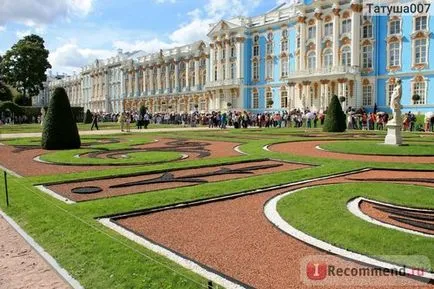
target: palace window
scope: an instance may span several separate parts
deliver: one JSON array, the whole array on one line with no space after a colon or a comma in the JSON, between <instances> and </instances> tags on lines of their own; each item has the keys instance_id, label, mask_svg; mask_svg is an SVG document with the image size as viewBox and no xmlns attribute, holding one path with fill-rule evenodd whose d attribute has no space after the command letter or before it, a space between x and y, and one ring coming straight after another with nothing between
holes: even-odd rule
<instances>
[{"instance_id":1,"label":"palace window","mask_svg":"<svg viewBox=\"0 0 434 289\"><path fill-rule=\"evenodd\" d=\"M230 49L231 49L230 52L230 57L232 58L236 56L236 51L235 46L232 45Z\"/></svg>"},{"instance_id":2,"label":"palace window","mask_svg":"<svg viewBox=\"0 0 434 289\"><path fill-rule=\"evenodd\" d=\"M259 36L257 35L255 35L254 39L253 54L254 58L256 56L259 56Z\"/></svg>"},{"instance_id":3,"label":"palace window","mask_svg":"<svg viewBox=\"0 0 434 289\"><path fill-rule=\"evenodd\" d=\"M333 65L333 54L331 49L327 49L324 51L323 58L323 64L325 68L331 68Z\"/></svg>"},{"instance_id":4,"label":"palace window","mask_svg":"<svg viewBox=\"0 0 434 289\"><path fill-rule=\"evenodd\" d=\"M372 86L370 84L366 84L364 85L363 86L363 106L368 106L372 105Z\"/></svg>"},{"instance_id":5,"label":"palace window","mask_svg":"<svg viewBox=\"0 0 434 289\"><path fill-rule=\"evenodd\" d=\"M420 64L427 63L427 39L416 39L414 49L415 49L414 60L415 60L414 63L416 64Z\"/></svg>"},{"instance_id":6,"label":"palace window","mask_svg":"<svg viewBox=\"0 0 434 289\"><path fill-rule=\"evenodd\" d=\"M389 66L399 66L400 64L400 44L396 42L389 44Z\"/></svg>"},{"instance_id":7,"label":"palace window","mask_svg":"<svg viewBox=\"0 0 434 289\"><path fill-rule=\"evenodd\" d=\"M288 41L287 39L283 39L281 43L281 50L282 54L283 52L287 52L288 50Z\"/></svg>"},{"instance_id":8,"label":"palace window","mask_svg":"<svg viewBox=\"0 0 434 289\"><path fill-rule=\"evenodd\" d=\"M311 26L309 27L308 28L308 39L314 39L316 35L316 28L315 26Z\"/></svg>"},{"instance_id":9,"label":"palace window","mask_svg":"<svg viewBox=\"0 0 434 289\"><path fill-rule=\"evenodd\" d=\"M363 26L363 30L362 37L365 38L372 38L372 24L367 24Z\"/></svg>"},{"instance_id":10,"label":"palace window","mask_svg":"<svg viewBox=\"0 0 434 289\"><path fill-rule=\"evenodd\" d=\"M400 34L401 32L401 21L398 19L389 22L389 34L393 35L396 34Z\"/></svg>"},{"instance_id":11,"label":"palace window","mask_svg":"<svg viewBox=\"0 0 434 289\"><path fill-rule=\"evenodd\" d=\"M231 63L231 67L230 74L231 79L235 79L236 77L236 63Z\"/></svg>"},{"instance_id":12,"label":"palace window","mask_svg":"<svg viewBox=\"0 0 434 289\"><path fill-rule=\"evenodd\" d=\"M387 105L390 106L391 98L393 92L395 87L395 83L390 80L389 81L387 87Z\"/></svg>"},{"instance_id":13,"label":"palace window","mask_svg":"<svg viewBox=\"0 0 434 289\"><path fill-rule=\"evenodd\" d=\"M225 59L226 57L226 50L224 49L221 50L222 55L222 59Z\"/></svg>"},{"instance_id":14,"label":"palace window","mask_svg":"<svg viewBox=\"0 0 434 289\"><path fill-rule=\"evenodd\" d=\"M255 89L254 88L252 95L252 108L255 109L259 108L259 95L257 90Z\"/></svg>"},{"instance_id":15,"label":"palace window","mask_svg":"<svg viewBox=\"0 0 434 289\"><path fill-rule=\"evenodd\" d=\"M255 80L259 80L259 65L257 61L254 61L252 65L252 79Z\"/></svg>"},{"instance_id":16,"label":"palace window","mask_svg":"<svg viewBox=\"0 0 434 289\"><path fill-rule=\"evenodd\" d=\"M333 33L333 24L331 21L330 23L326 23L324 27L324 36L331 36Z\"/></svg>"},{"instance_id":17,"label":"palace window","mask_svg":"<svg viewBox=\"0 0 434 289\"><path fill-rule=\"evenodd\" d=\"M415 31L426 30L427 30L427 16L420 16L415 18Z\"/></svg>"},{"instance_id":18,"label":"palace window","mask_svg":"<svg viewBox=\"0 0 434 289\"><path fill-rule=\"evenodd\" d=\"M272 92L271 88L267 88L266 93L266 108L272 108L273 105L269 102L271 101L273 97L272 96Z\"/></svg>"},{"instance_id":19,"label":"palace window","mask_svg":"<svg viewBox=\"0 0 434 289\"><path fill-rule=\"evenodd\" d=\"M216 65L214 68L214 81L217 81L218 79L218 69Z\"/></svg>"},{"instance_id":20,"label":"palace window","mask_svg":"<svg viewBox=\"0 0 434 289\"><path fill-rule=\"evenodd\" d=\"M266 79L272 79L273 77L273 61L272 59L268 59L266 63Z\"/></svg>"},{"instance_id":21,"label":"palace window","mask_svg":"<svg viewBox=\"0 0 434 289\"><path fill-rule=\"evenodd\" d=\"M288 71L289 69L288 62L287 58L282 58L281 61L281 77L283 78L288 76L289 71Z\"/></svg>"},{"instance_id":22,"label":"palace window","mask_svg":"<svg viewBox=\"0 0 434 289\"><path fill-rule=\"evenodd\" d=\"M308 53L307 57L308 65L308 69L311 71L315 69L316 67L316 56L314 51L312 51Z\"/></svg>"},{"instance_id":23,"label":"palace window","mask_svg":"<svg viewBox=\"0 0 434 289\"><path fill-rule=\"evenodd\" d=\"M281 92L281 108L287 108L288 106L288 94L287 90L283 88Z\"/></svg>"},{"instance_id":24,"label":"palace window","mask_svg":"<svg viewBox=\"0 0 434 289\"><path fill-rule=\"evenodd\" d=\"M269 32L267 36L267 39L266 52L268 55L273 54L273 50L274 46L273 43L273 39L274 37L272 32Z\"/></svg>"},{"instance_id":25,"label":"palace window","mask_svg":"<svg viewBox=\"0 0 434 289\"><path fill-rule=\"evenodd\" d=\"M351 66L351 54L350 47L348 46L346 46L342 48L342 65L345 66Z\"/></svg>"},{"instance_id":26,"label":"palace window","mask_svg":"<svg viewBox=\"0 0 434 289\"><path fill-rule=\"evenodd\" d=\"M283 29L282 32L282 38L287 39L288 37L288 30L287 29Z\"/></svg>"},{"instance_id":27,"label":"palace window","mask_svg":"<svg viewBox=\"0 0 434 289\"><path fill-rule=\"evenodd\" d=\"M296 40L296 47L297 49L300 48L300 40L301 42L300 37L297 37Z\"/></svg>"},{"instance_id":28,"label":"palace window","mask_svg":"<svg viewBox=\"0 0 434 289\"><path fill-rule=\"evenodd\" d=\"M223 80L226 79L226 66L224 63L222 66L222 78Z\"/></svg>"},{"instance_id":29,"label":"palace window","mask_svg":"<svg viewBox=\"0 0 434 289\"><path fill-rule=\"evenodd\" d=\"M421 80L420 80L413 82L412 88L413 86L413 91L412 95L419 95L420 99L419 101L413 101L415 105L420 104L426 104L426 85L425 81Z\"/></svg>"},{"instance_id":30,"label":"palace window","mask_svg":"<svg viewBox=\"0 0 434 289\"><path fill-rule=\"evenodd\" d=\"M351 19L344 19L342 22L342 33L350 33L351 31Z\"/></svg>"},{"instance_id":31,"label":"palace window","mask_svg":"<svg viewBox=\"0 0 434 289\"><path fill-rule=\"evenodd\" d=\"M372 50L372 45L367 45L362 47L362 67L365 68L372 68L372 62L373 64L372 57L373 57Z\"/></svg>"}]
</instances>

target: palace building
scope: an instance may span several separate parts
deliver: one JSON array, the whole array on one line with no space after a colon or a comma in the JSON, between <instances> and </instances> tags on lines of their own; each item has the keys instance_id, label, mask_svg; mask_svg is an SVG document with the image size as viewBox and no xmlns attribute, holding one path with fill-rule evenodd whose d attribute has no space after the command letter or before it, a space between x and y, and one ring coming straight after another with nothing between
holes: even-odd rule
<instances>
[{"instance_id":1,"label":"palace building","mask_svg":"<svg viewBox=\"0 0 434 289\"><path fill-rule=\"evenodd\" d=\"M232 109L256 112L304 109L319 111L326 109L332 95L345 98L343 106L373 110L375 103L379 110L389 111L390 98L397 77L402 80L403 92L402 102L404 110L416 112L434 111L434 89L431 81L434 81L434 69L429 65L434 62L434 40L430 31L434 26L434 19L428 14L381 16L365 14L363 5L357 1L319 0L305 0L298 3L283 4L264 14L256 17L239 17L219 22L211 26L206 39L184 46L149 54L142 51L127 53L118 50L118 56L104 60L97 60L91 65L84 67L80 74L48 82L45 87L49 91L57 86L65 86L73 106L82 106L92 111L119 112L126 110L136 110L143 104L153 112L190 112L197 106L199 111L214 111ZM45 89L36 100L36 104L46 104L49 93Z\"/></svg>"}]
</instances>

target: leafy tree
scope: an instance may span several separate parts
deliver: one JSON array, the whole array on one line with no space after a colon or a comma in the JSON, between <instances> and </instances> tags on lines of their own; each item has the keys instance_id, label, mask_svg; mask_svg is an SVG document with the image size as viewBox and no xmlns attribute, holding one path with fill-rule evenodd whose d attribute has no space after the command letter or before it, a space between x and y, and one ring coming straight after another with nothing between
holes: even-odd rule
<instances>
[{"instance_id":1,"label":"leafy tree","mask_svg":"<svg viewBox=\"0 0 434 289\"><path fill-rule=\"evenodd\" d=\"M342 109L342 107L338 98L335 94L332 98L327 110L327 113L324 124L323 129L324 132L344 132L346 129L346 119L345 114Z\"/></svg>"},{"instance_id":2,"label":"leafy tree","mask_svg":"<svg viewBox=\"0 0 434 289\"><path fill-rule=\"evenodd\" d=\"M69 101L67 94L64 88L58 87L55 90L50 101L47 113L46 113L42 136L42 140L41 144L44 149L52 150L61 149L75 149L80 148L81 144L79 133Z\"/></svg>"},{"instance_id":3,"label":"leafy tree","mask_svg":"<svg viewBox=\"0 0 434 289\"><path fill-rule=\"evenodd\" d=\"M19 92L22 93L24 98L28 98L27 104L31 104L31 96L37 95L43 87L42 84L47 78L45 74L46 70L52 68L48 60L49 51L44 47L44 40L39 36L35 35L25 36L25 37L12 46L12 48L6 52L0 64L0 75L2 75L5 82L18 89Z\"/></svg>"},{"instance_id":4,"label":"leafy tree","mask_svg":"<svg viewBox=\"0 0 434 289\"><path fill-rule=\"evenodd\" d=\"M0 101L12 101L13 97L13 95L11 89L7 85L0 81Z\"/></svg>"}]
</instances>

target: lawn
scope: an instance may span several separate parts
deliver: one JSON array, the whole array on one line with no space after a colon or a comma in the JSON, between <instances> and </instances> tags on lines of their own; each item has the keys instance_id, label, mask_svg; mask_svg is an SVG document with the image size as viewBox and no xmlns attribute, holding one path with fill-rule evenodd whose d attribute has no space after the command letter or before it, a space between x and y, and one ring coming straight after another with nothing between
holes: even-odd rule
<instances>
[{"instance_id":1,"label":"lawn","mask_svg":"<svg viewBox=\"0 0 434 289\"><path fill-rule=\"evenodd\" d=\"M352 198L363 197L391 204L419 208L434 208L434 189L412 185L371 183L363 183L363 185L357 184L343 184L320 186L306 189L287 196L278 202L277 207L279 213L289 224L306 233L341 248L375 257L380 255L383 260L389 261L403 265L419 267L421 264L408 263L412 258L405 258L405 255L416 255L427 256L434 265L434 238L422 237L387 228L366 222L350 213L346 205ZM404 256L401 260L398 256Z\"/></svg>"},{"instance_id":2,"label":"lawn","mask_svg":"<svg viewBox=\"0 0 434 289\"><path fill-rule=\"evenodd\" d=\"M322 144L321 143L320 147L325 150L333 152L353 154L376 155L384 155L407 156L429 156L434 155L434 146L430 143L411 142L407 142L402 146L396 146L386 145L382 142L376 141L338 141L330 143Z\"/></svg>"},{"instance_id":3,"label":"lawn","mask_svg":"<svg viewBox=\"0 0 434 289\"><path fill-rule=\"evenodd\" d=\"M163 133L112 135L82 137L82 142L90 145L82 150L113 150L130 148L137 144L142 144L162 137L228 141L241 143L240 149L247 154L233 157L193 160L169 163L111 168L98 171L28 177L19 179L9 176L9 190L11 206L7 208L3 200L4 182L0 179L0 208L12 217L67 270L86 288L145 288L149 289L172 288L206 288L207 280L128 240L101 225L96 221L97 217L122 213L131 211L231 194L339 173L372 166L372 163L323 159L263 151L263 146L278 142L312 140L312 138L303 136L305 129L269 129L193 131ZM80 203L73 205L67 205L37 190L33 185L44 183L56 183L70 180L93 179L102 177L121 176L138 173L162 172L172 169L200 167L207 165L224 164L264 158L269 158L313 164L311 168L287 172L282 172L227 181L139 194L129 195ZM434 169L434 164L401 164L375 163L377 167L428 169ZM52 161L69 161L76 151L63 151L48 154ZM426 189L418 188L415 192L421 192L420 197L406 204L432 204ZM19 145L38 145L39 138L6 141L5 143ZM335 139L335 135L324 134L319 129L311 131L322 135L316 139ZM161 158L161 155L147 156L140 154L131 154L131 158ZM345 193L350 193L355 187L336 194L343 194L341 203L348 197ZM355 236L342 234L340 240L353 240ZM392 235L397 240L405 240L407 236ZM418 134L408 134L409 138L420 139ZM322 203L315 200L306 209ZM326 234L329 225L319 228ZM374 188L365 184L357 187ZM114 139L118 142L104 143ZM349 139L350 133L342 136ZM384 198L393 196L385 193ZM330 187L330 197L334 188ZM377 199L381 201L382 194ZM433 245L428 242L425 246ZM409 201L403 198L402 202Z\"/></svg>"}]
</instances>

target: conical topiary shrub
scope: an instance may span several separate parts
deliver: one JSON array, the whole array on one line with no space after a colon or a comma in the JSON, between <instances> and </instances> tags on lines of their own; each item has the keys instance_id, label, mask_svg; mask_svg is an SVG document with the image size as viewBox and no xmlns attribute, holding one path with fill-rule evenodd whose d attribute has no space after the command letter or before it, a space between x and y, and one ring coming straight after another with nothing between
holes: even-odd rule
<instances>
[{"instance_id":1,"label":"conical topiary shrub","mask_svg":"<svg viewBox=\"0 0 434 289\"><path fill-rule=\"evenodd\" d=\"M85 124L89 124L92 123L93 119L93 115L89 109L86 112L85 116L84 121Z\"/></svg>"},{"instance_id":2,"label":"conical topiary shrub","mask_svg":"<svg viewBox=\"0 0 434 289\"><path fill-rule=\"evenodd\" d=\"M335 94L332 98L327 110L327 114L325 118L325 122L323 127L323 131L326 132L344 132L346 129L346 119L345 114L342 109L342 107L337 96Z\"/></svg>"},{"instance_id":3,"label":"conical topiary shrub","mask_svg":"<svg viewBox=\"0 0 434 289\"><path fill-rule=\"evenodd\" d=\"M55 89L50 101L44 124L42 136L42 142L41 144L44 149L52 150L61 149L75 149L80 148L81 144L80 138L68 98L65 89L60 87Z\"/></svg>"}]
</instances>

